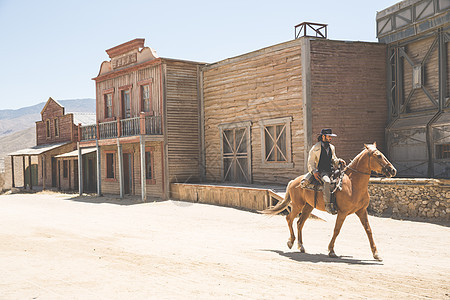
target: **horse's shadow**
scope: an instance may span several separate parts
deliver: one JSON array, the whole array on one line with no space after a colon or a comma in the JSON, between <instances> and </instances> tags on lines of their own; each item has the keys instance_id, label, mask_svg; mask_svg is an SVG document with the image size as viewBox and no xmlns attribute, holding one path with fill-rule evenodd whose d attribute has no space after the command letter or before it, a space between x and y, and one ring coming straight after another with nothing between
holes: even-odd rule
<instances>
[{"instance_id":1,"label":"horse's shadow","mask_svg":"<svg viewBox=\"0 0 450 300\"><path fill-rule=\"evenodd\" d=\"M356 265L383 265L383 263L378 261L372 260L365 260L355 259L350 256L339 256L336 258L332 258L327 255L323 254L313 254L297 252L286 252L278 250L270 250L266 249L261 251L274 252L281 256L286 257L292 260L299 262L324 263L340 263Z\"/></svg>"}]
</instances>

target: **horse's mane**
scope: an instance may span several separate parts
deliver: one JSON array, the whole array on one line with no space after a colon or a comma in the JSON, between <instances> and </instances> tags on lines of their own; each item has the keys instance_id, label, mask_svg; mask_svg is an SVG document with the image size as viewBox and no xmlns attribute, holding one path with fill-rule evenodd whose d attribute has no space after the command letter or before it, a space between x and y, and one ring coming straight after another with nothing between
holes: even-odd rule
<instances>
[{"instance_id":1,"label":"horse's mane","mask_svg":"<svg viewBox=\"0 0 450 300\"><path fill-rule=\"evenodd\" d=\"M364 146L362 150L362 151L351 160L351 161L348 165L348 167L355 167L354 164L360 160L362 156L365 151L366 150L367 150Z\"/></svg>"}]
</instances>

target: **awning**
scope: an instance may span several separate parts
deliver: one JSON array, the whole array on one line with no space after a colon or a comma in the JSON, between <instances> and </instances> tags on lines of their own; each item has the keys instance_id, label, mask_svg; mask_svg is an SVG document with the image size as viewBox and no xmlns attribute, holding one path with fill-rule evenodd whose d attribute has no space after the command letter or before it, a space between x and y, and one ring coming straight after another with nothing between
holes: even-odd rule
<instances>
[{"instance_id":1,"label":"awning","mask_svg":"<svg viewBox=\"0 0 450 300\"><path fill-rule=\"evenodd\" d=\"M55 156L57 158L63 158L74 157L78 157L78 150L74 150L74 151L69 152ZM96 148L83 148L81 149L82 155L83 155L97 151L96 150Z\"/></svg>"},{"instance_id":2,"label":"awning","mask_svg":"<svg viewBox=\"0 0 450 300\"><path fill-rule=\"evenodd\" d=\"M52 150L70 143L71 142L62 142L64 143L51 144L41 145L19 150L8 154L10 156L26 156L39 155L51 150Z\"/></svg>"}]
</instances>

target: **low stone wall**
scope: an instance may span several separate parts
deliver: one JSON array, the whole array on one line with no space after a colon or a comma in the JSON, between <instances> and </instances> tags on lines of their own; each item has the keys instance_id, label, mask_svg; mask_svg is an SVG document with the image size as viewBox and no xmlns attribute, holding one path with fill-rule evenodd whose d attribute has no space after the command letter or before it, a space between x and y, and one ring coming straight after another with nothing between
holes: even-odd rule
<instances>
[{"instance_id":1,"label":"low stone wall","mask_svg":"<svg viewBox=\"0 0 450 300\"><path fill-rule=\"evenodd\" d=\"M424 218L428 220L444 221L446 222L450 221L450 180L426 179L421 179L371 178L369 186L369 193L371 197L369 208L369 212L376 215L382 215L396 218L407 219L415 219Z\"/></svg>"}]
</instances>

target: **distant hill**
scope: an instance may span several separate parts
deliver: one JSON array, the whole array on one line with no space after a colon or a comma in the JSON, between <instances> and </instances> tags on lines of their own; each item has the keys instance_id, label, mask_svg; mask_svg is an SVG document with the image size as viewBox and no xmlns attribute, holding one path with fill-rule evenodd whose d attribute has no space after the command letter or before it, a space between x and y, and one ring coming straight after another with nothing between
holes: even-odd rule
<instances>
[{"instance_id":1,"label":"distant hill","mask_svg":"<svg viewBox=\"0 0 450 300\"><path fill-rule=\"evenodd\" d=\"M41 120L40 112L41 112L46 102L42 102L35 105L13 110L9 109L0 110L0 138L26 129L31 127L35 127L35 122ZM76 112L88 112L95 113L95 99L87 99L58 100L59 103L65 107L65 113Z\"/></svg>"}]
</instances>

